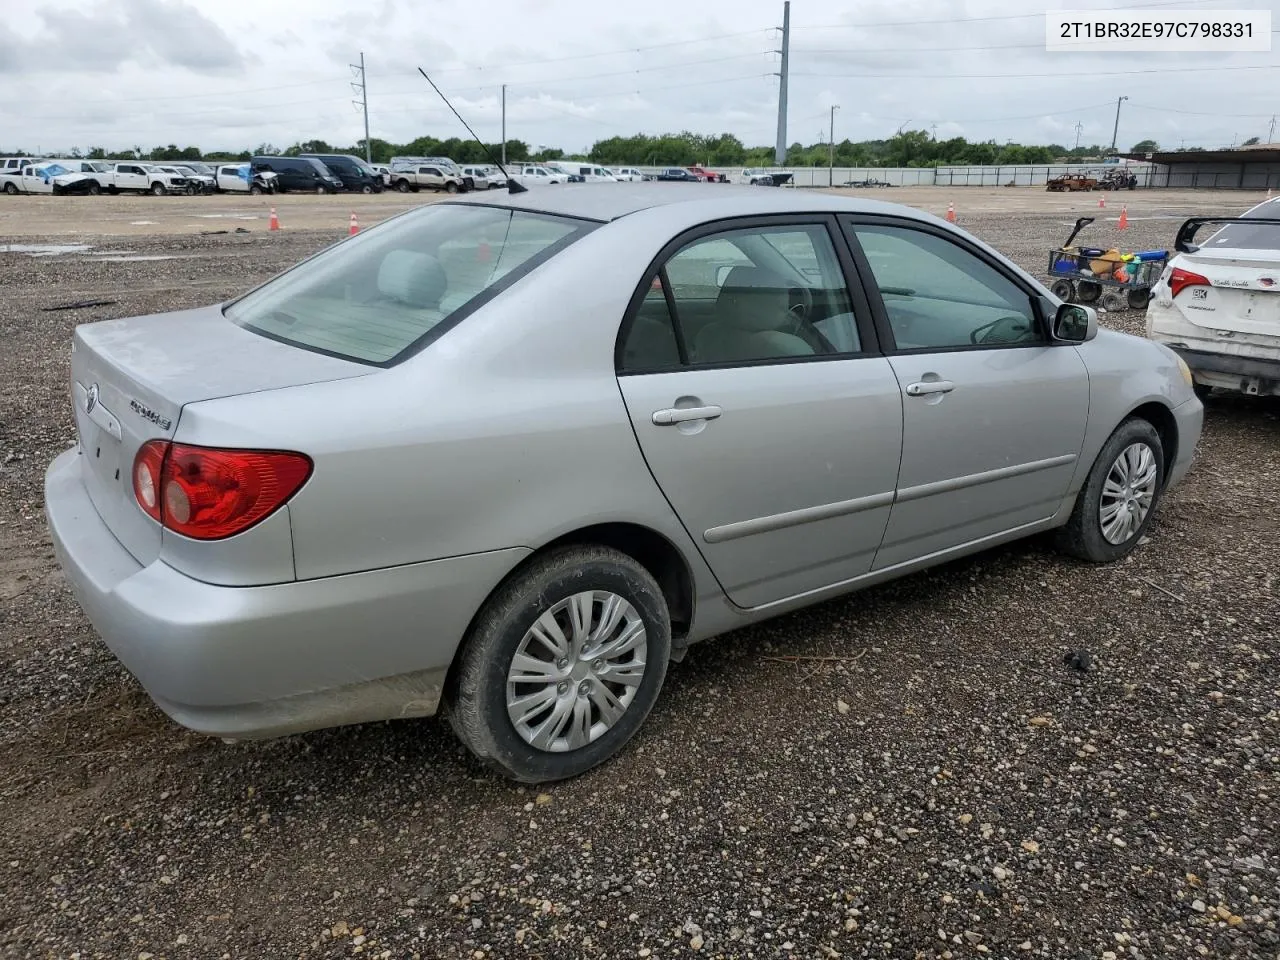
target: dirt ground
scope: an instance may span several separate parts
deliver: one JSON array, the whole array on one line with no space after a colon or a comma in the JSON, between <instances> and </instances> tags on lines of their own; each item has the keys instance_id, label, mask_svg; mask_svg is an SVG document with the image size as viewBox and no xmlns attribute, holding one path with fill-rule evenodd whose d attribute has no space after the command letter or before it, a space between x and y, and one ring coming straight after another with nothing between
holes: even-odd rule
<instances>
[{"instance_id":1,"label":"dirt ground","mask_svg":"<svg viewBox=\"0 0 1280 960\"><path fill-rule=\"evenodd\" d=\"M835 957L1280 958L1280 614L1274 557L1280 530L1280 403L1213 399L1193 471L1162 505L1144 545L1124 563L1096 568L1064 560L1043 539L1023 542L707 642L671 669L660 702L633 744L613 762L577 780L539 790L520 789L482 772L437 720L373 724L258 743L226 744L184 732L164 717L97 639L57 570L41 513L43 469L74 438L67 393L69 335L76 323L218 302L344 235L353 208L364 226L430 197L0 198L0 943L8 958L507 958ZM1096 213L1097 198L1018 190L901 190L865 191L942 212L953 201L964 226L1038 274L1075 215ZM1125 196L1132 228L1120 235L1112 218L1093 225L1088 242L1167 248L1181 216L1239 212L1256 197L1141 191ZM1140 334L1140 313L1108 313L1103 322ZM76 242L89 248L56 254L3 247ZM1066 666L1063 655L1082 648L1093 654L1087 673ZM274 201L286 229L268 234L264 214Z\"/></svg>"}]
</instances>

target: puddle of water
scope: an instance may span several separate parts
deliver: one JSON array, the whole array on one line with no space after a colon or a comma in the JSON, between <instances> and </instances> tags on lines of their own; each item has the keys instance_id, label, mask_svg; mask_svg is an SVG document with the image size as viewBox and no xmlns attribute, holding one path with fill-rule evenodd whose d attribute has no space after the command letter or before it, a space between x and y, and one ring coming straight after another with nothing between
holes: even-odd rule
<instances>
[{"instance_id":1,"label":"puddle of water","mask_svg":"<svg viewBox=\"0 0 1280 960\"><path fill-rule=\"evenodd\" d=\"M85 244L6 244L0 246L0 252L23 253L33 257L40 256L56 256L69 253L82 253L91 249L91 245Z\"/></svg>"},{"instance_id":2,"label":"puddle of water","mask_svg":"<svg viewBox=\"0 0 1280 960\"><path fill-rule=\"evenodd\" d=\"M256 220L261 219L255 215L237 215L234 219L241 220Z\"/></svg>"},{"instance_id":3,"label":"puddle of water","mask_svg":"<svg viewBox=\"0 0 1280 960\"><path fill-rule=\"evenodd\" d=\"M154 225L158 222L147 220L142 220L138 221L130 221L131 225Z\"/></svg>"},{"instance_id":4,"label":"puddle of water","mask_svg":"<svg viewBox=\"0 0 1280 960\"><path fill-rule=\"evenodd\" d=\"M223 218L227 215L219 213L215 213L213 214L207 214L195 215L199 218L208 219L216 219Z\"/></svg>"}]
</instances>

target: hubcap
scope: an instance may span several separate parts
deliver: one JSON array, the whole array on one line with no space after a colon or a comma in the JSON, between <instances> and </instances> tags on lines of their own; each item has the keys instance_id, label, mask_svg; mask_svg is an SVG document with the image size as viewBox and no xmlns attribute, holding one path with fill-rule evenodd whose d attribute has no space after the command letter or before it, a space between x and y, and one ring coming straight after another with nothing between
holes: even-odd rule
<instances>
[{"instance_id":1,"label":"hubcap","mask_svg":"<svg viewBox=\"0 0 1280 960\"><path fill-rule=\"evenodd\" d=\"M638 611L626 599L607 591L584 591L560 601L538 617L522 638L509 667L506 689L507 715L524 742L547 752L567 752L585 746L611 730L632 703L646 672L647 632Z\"/></svg>"},{"instance_id":2,"label":"hubcap","mask_svg":"<svg viewBox=\"0 0 1280 960\"><path fill-rule=\"evenodd\" d=\"M1100 503L1100 522L1104 538L1113 545L1120 545L1131 539L1141 527L1153 504L1158 471L1154 452L1147 444L1139 442L1129 445L1113 462L1103 487Z\"/></svg>"}]
</instances>

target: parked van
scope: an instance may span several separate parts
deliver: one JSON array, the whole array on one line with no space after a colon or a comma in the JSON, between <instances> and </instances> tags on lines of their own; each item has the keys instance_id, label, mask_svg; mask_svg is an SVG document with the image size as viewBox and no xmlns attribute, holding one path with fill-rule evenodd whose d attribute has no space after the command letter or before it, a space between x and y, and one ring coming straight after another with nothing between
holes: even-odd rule
<instances>
[{"instance_id":1,"label":"parked van","mask_svg":"<svg viewBox=\"0 0 1280 960\"><path fill-rule=\"evenodd\" d=\"M344 188L349 191L368 193L381 192L384 185L381 176L366 161L353 155L336 155L302 154L298 159L317 159L342 181Z\"/></svg>"},{"instance_id":2,"label":"parked van","mask_svg":"<svg viewBox=\"0 0 1280 960\"><path fill-rule=\"evenodd\" d=\"M321 161L311 157L255 156L250 160L253 172L268 171L276 173L278 188L281 192L300 192L335 193L343 189L343 181L338 177Z\"/></svg>"}]
</instances>

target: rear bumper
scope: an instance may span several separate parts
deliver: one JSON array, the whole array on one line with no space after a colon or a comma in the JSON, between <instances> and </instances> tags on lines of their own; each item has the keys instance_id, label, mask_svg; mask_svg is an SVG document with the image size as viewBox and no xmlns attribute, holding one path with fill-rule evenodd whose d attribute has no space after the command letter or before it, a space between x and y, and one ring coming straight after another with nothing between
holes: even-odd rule
<instances>
[{"instance_id":1,"label":"rear bumper","mask_svg":"<svg viewBox=\"0 0 1280 960\"><path fill-rule=\"evenodd\" d=\"M1280 359L1257 358L1200 351L1184 347L1174 346L1170 344L1170 348L1179 354L1194 373L1220 373L1242 378L1254 378L1280 382Z\"/></svg>"},{"instance_id":2,"label":"rear bumper","mask_svg":"<svg viewBox=\"0 0 1280 960\"><path fill-rule=\"evenodd\" d=\"M529 551L511 549L328 578L254 587L224 587L196 581L159 561L142 567L117 541L96 512L81 481L78 450L71 448L53 461L45 478L45 511L58 559L81 605L102 639L170 717L195 731L226 737L265 737L351 723L433 714L438 708L446 672L474 614L494 586Z\"/></svg>"}]
</instances>

